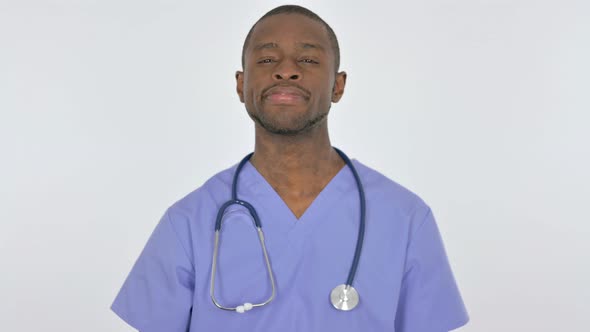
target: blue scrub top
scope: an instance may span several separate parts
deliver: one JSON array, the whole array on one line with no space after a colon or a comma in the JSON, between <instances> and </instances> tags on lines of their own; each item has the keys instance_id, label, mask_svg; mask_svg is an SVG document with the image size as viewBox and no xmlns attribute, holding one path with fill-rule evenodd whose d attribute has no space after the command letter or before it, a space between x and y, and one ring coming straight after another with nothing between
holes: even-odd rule
<instances>
[{"instance_id":1,"label":"blue scrub top","mask_svg":"<svg viewBox=\"0 0 590 332\"><path fill-rule=\"evenodd\" d=\"M333 287L345 283L352 262L359 226L359 196L352 172L346 166L339 171L300 218L296 218L280 197L258 171L248 161L239 176L238 197L252 204L260 216L270 260L274 271L277 289L276 298L269 304L242 314L218 309L212 302L209 295L215 219L219 207L231 197L231 182L236 166L215 175L202 186L171 206L163 216L129 274L111 308L117 315L141 332L210 331L359 331L434 332L449 331L464 325L469 319L448 262L441 237L430 208L416 195L367 166L353 160L365 189L367 204L365 240L354 284L360 295L360 303L354 310L346 312L335 310L328 298ZM260 245L251 217L243 207L234 205L226 211L222 225L216 283L216 296L221 305L233 307L247 302L258 303L268 299L271 289Z\"/></svg>"}]
</instances>

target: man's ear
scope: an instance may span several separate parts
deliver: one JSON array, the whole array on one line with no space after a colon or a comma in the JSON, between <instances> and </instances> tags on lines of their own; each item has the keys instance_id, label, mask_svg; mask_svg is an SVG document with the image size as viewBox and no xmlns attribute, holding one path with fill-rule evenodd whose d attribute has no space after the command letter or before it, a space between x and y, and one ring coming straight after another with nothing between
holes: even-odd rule
<instances>
[{"instance_id":1,"label":"man's ear","mask_svg":"<svg viewBox=\"0 0 590 332\"><path fill-rule=\"evenodd\" d=\"M238 95L241 102L244 103L244 95L243 91L244 81L244 73L241 71L236 71L235 77L236 79L236 90Z\"/></svg>"},{"instance_id":2,"label":"man's ear","mask_svg":"<svg viewBox=\"0 0 590 332\"><path fill-rule=\"evenodd\" d=\"M332 101L333 103L337 103L341 98L344 92L344 90L346 83L347 76L346 72L343 71L338 73L337 72L333 89Z\"/></svg>"}]
</instances>

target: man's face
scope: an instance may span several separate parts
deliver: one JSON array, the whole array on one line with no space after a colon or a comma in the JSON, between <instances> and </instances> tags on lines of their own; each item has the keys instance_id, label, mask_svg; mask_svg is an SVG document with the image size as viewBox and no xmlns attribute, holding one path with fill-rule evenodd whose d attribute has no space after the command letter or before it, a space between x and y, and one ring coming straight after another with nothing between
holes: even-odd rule
<instances>
[{"instance_id":1,"label":"man's face","mask_svg":"<svg viewBox=\"0 0 590 332\"><path fill-rule=\"evenodd\" d=\"M250 117L268 132L284 135L296 135L307 131L324 122L332 103L339 101L343 93L347 74L343 72L336 74L335 69L335 56L325 27L319 22L298 14L279 14L265 19L257 24L253 31L245 53L244 72L236 72L238 96L245 105Z\"/></svg>"}]
</instances>

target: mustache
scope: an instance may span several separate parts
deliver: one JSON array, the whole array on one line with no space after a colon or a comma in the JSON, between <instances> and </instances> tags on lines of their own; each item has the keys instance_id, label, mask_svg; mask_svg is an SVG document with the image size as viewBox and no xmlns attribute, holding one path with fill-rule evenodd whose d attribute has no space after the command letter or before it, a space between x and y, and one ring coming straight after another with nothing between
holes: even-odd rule
<instances>
[{"instance_id":1,"label":"mustache","mask_svg":"<svg viewBox=\"0 0 590 332\"><path fill-rule=\"evenodd\" d=\"M262 97L264 98L268 97L269 93L269 91L273 89L274 88L280 87L289 88L295 88L301 92L303 96L307 99L310 97L311 93L310 91L301 86L297 84L289 84L279 83L270 86L262 90Z\"/></svg>"}]
</instances>

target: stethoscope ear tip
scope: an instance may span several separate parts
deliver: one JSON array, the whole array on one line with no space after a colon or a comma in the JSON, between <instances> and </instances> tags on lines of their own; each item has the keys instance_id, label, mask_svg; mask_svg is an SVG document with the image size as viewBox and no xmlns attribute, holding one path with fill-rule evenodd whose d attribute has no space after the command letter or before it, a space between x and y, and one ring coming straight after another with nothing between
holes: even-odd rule
<instances>
[{"instance_id":1,"label":"stethoscope ear tip","mask_svg":"<svg viewBox=\"0 0 590 332\"><path fill-rule=\"evenodd\" d=\"M237 313L243 313L252 309L253 308L253 304L251 303L244 303L244 305L239 305L241 306L236 307L236 309L235 309Z\"/></svg>"}]
</instances>

